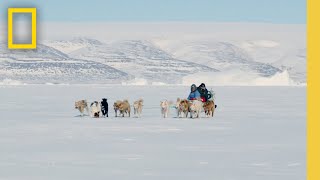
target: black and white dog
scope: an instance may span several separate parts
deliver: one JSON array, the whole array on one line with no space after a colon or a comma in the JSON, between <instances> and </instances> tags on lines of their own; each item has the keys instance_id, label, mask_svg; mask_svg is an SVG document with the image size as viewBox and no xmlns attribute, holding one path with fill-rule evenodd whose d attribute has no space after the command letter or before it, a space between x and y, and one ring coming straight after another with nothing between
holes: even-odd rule
<instances>
[{"instance_id":1,"label":"black and white dog","mask_svg":"<svg viewBox=\"0 0 320 180\"><path fill-rule=\"evenodd\" d=\"M100 109L101 111L100 103L96 101L92 102L90 106L91 110L91 117L95 118L99 118L100 116Z\"/></svg>"},{"instance_id":2,"label":"black and white dog","mask_svg":"<svg viewBox=\"0 0 320 180\"><path fill-rule=\"evenodd\" d=\"M104 117L108 117L108 103L106 98L103 98L101 102L101 110L102 114Z\"/></svg>"}]
</instances>

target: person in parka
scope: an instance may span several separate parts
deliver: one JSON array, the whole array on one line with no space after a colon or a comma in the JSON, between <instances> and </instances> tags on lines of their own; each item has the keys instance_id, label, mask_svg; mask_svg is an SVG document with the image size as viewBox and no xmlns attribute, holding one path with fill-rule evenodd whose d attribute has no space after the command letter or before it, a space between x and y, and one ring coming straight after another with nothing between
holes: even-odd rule
<instances>
[{"instance_id":1,"label":"person in parka","mask_svg":"<svg viewBox=\"0 0 320 180\"><path fill-rule=\"evenodd\" d=\"M204 83L203 83L196 89L199 91L201 98L202 102L207 102L209 98L210 100L211 96L210 94L209 94L207 89Z\"/></svg>"},{"instance_id":2,"label":"person in parka","mask_svg":"<svg viewBox=\"0 0 320 180\"><path fill-rule=\"evenodd\" d=\"M198 90L197 89L196 85L194 84L192 84L191 87L191 91L187 99L190 100L201 100L201 96Z\"/></svg>"}]
</instances>

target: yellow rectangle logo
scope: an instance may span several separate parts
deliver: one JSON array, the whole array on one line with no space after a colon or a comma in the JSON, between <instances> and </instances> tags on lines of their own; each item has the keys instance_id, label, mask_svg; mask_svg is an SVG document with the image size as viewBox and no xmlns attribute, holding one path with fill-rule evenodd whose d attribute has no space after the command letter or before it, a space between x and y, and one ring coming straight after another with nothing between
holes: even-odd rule
<instances>
[{"instance_id":1,"label":"yellow rectangle logo","mask_svg":"<svg viewBox=\"0 0 320 180\"><path fill-rule=\"evenodd\" d=\"M37 36L37 12L36 8L8 8L8 49L36 49L37 43L36 44ZM32 20L31 21L32 29L32 33L31 44L14 44L13 41L13 14L15 13L31 13Z\"/></svg>"}]
</instances>

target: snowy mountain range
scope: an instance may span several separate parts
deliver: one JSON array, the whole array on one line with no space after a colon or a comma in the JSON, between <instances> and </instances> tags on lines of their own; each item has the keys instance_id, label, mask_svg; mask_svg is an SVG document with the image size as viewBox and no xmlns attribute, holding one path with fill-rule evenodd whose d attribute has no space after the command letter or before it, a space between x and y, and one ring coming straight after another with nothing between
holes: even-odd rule
<instances>
[{"instance_id":1,"label":"snowy mountain range","mask_svg":"<svg viewBox=\"0 0 320 180\"><path fill-rule=\"evenodd\" d=\"M119 80L130 80L130 75L124 72L111 67L105 64L93 61L82 59L76 59L72 58L58 50L44 45L38 45L37 50L8 50L4 44L0 44L0 74L1 80L10 79L30 83L80 83L101 83L103 78L105 83L112 83Z\"/></svg>"},{"instance_id":2,"label":"snowy mountain range","mask_svg":"<svg viewBox=\"0 0 320 180\"><path fill-rule=\"evenodd\" d=\"M218 38L204 39L176 39L168 38L133 39L133 40L122 39L110 41L84 37L77 37L69 40L48 40L41 42L36 50L8 50L5 43L0 44L0 81L10 79L30 83L83 83L87 84L96 83L119 84L186 84L193 82L206 82L210 84L234 85L241 84L253 85L260 81L265 82L270 79L280 81L275 85L306 84L306 53L305 44L294 46L284 45L274 40L247 40L235 41Z\"/></svg>"}]
</instances>

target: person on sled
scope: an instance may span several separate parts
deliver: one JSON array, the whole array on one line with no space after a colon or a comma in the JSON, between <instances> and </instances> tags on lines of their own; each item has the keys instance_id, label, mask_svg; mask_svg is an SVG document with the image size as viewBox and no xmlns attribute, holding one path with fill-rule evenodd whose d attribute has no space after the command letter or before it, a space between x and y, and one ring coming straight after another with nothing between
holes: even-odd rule
<instances>
[{"instance_id":1,"label":"person on sled","mask_svg":"<svg viewBox=\"0 0 320 180\"><path fill-rule=\"evenodd\" d=\"M192 84L191 89L191 91L187 99L190 100L201 100L201 96L198 90L197 89L196 85L194 84Z\"/></svg>"},{"instance_id":2,"label":"person on sled","mask_svg":"<svg viewBox=\"0 0 320 180\"><path fill-rule=\"evenodd\" d=\"M199 92L201 97L201 101L203 102L207 102L209 98L210 99L211 97L211 93L210 95L204 83L202 83L197 89Z\"/></svg>"}]
</instances>

